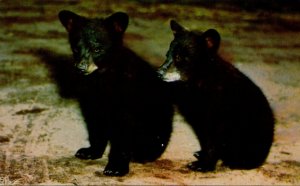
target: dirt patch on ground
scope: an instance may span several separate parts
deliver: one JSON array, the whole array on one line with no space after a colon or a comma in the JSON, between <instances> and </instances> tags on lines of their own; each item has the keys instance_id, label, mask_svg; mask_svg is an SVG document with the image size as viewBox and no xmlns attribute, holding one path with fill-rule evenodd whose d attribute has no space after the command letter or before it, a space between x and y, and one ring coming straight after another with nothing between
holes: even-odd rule
<instances>
[{"instance_id":1,"label":"dirt patch on ground","mask_svg":"<svg viewBox=\"0 0 300 186\"><path fill-rule=\"evenodd\" d=\"M176 184L183 185L232 184L284 185L288 184L295 185L300 184L300 66L300 40L299 33L300 13L264 11L254 11L248 12L235 7L234 11L217 6L202 7L198 5L158 4L143 4L132 1L117 2L111 1L32 1L0 1L0 164L0 184L8 185L15 184L81 184L98 185L110 184L143 185L148 184L157 185ZM260 168L247 171L232 170L219 165L216 171L209 173L199 173L188 170L185 165L194 159L192 154L200 148L193 133L180 115L176 114L174 118L174 130L171 141L166 151L160 159L152 163L142 164L132 163L130 172L127 176L119 178L105 177L102 172L107 161L107 150L102 160L84 161L72 157L77 149L88 145L86 129L76 100L72 99L72 90L62 92L59 86L68 86L67 82L57 82L53 75L58 72L53 63L63 68L71 59L71 53L67 40L67 35L57 19L57 13L63 9L68 9L87 16L106 16L115 11L126 11L131 18L126 37L126 44L155 66L159 66L164 60L166 51L173 36L169 28L169 19L176 19L181 23L193 29L197 28L202 30L213 28L218 29L223 38L221 53L227 60L232 60L239 69L244 72L262 88L274 109L276 116L275 140L266 163Z\"/></svg>"}]
</instances>

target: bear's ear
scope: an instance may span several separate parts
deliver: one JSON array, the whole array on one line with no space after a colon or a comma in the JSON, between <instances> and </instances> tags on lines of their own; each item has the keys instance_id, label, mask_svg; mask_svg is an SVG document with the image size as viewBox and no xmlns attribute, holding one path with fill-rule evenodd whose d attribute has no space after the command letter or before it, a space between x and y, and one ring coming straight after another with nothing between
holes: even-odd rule
<instances>
[{"instance_id":1,"label":"bear's ear","mask_svg":"<svg viewBox=\"0 0 300 186\"><path fill-rule=\"evenodd\" d=\"M125 13L121 12L117 12L113 14L105 19L105 22L111 31L115 32L116 33L123 34L127 28L129 21L129 16Z\"/></svg>"},{"instance_id":2,"label":"bear's ear","mask_svg":"<svg viewBox=\"0 0 300 186\"><path fill-rule=\"evenodd\" d=\"M70 32L74 27L75 23L81 19L82 17L70 11L66 10L63 10L59 12L58 16L60 20L60 21L64 27L65 27L68 32Z\"/></svg>"},{"instance_id":3,"label":"bear's ear","mask_svg":"<svg viewBox=\"0 0 300 186\"><path fill-rule=\"evenodd\" d=\"M171 30L172 30L175 37L182 35L187 31L185 28L175 21L173 20L171 20L170 23Z\"/></svg>"},{"instance_id":4,"label":"bear's ear","mask_svg":"<svg viewBox=\"0 0 300 186\"><path fill-rule=\"evenodd\" d=\"M218 32L214 29L210 29L208 30L202 34L202 35L205 40L206 46L208 50L214 53L216 53L218 51L220 44L220 42L221 38Z\"/></svg>"}]
</instances>

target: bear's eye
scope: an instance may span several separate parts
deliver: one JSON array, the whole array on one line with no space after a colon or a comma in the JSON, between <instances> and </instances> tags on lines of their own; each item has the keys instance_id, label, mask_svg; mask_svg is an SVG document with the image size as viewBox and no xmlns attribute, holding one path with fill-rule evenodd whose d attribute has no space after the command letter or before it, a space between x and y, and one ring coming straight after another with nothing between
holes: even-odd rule
<instances>
[{"instance_id":1,"label":"bear's eye","mask_svg":"<svg viewBox=\"0 0 300 186\"><path fill-rule=\"evenodd\" d=\"M92 52L95 53L101 53L105 50L97 48L96 48L92 48Z\"/></svg>"},{"instance_id":2,"label":"bear's eye","mask_svg":"<svg viewBox=\"0 0 300 186\"><path fill-rule=\"evenodd\" d=\"M92 52L97 53L100 51L98 48L92 48Z\"/></svg>"}]
</instances>

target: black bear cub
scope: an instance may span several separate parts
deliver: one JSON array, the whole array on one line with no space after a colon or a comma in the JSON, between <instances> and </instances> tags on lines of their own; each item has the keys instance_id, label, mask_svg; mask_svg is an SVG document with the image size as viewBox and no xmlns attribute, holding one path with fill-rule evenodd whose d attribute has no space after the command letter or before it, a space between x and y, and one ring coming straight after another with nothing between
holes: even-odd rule
<instances>
[{"instance_id":1,"label":"black bear cub","mask_svg":"<svg viewBox=\"0 0 300 186\"><path fill-rule=\"evenodd\" d=\"M193 31L189 31L175 21L171 21L171 28L174 34L174 40L171 42L166 61L158 71L162 75L173 64L175 68L181 74L181 79L170 83L170 87L172 87L172 95L175 100L179 110L186 120L192 127L199 140L201 146L201 150L193 155L199 160L189 164L188 167L193 170L205 172L214 170L218 160L222 160L223 164L234 169L250 169L258 167L263 164L268 155L271 146L273 141L274 123L273 113L266 98L258 86L257 86L246 76L231 64L225 61L217 54L220 43L220 35L216 30L210 29L205 32Z\"/></svg>"},{"instance_id":2,"label":"black bear cub","mask_svg":"<svg viewBox=\"0 0 300 186\"><path fill-rule=\"evenodd\" d=\"M108 143L110 143L109 161L104 171L104 175L117 176L123 176L129 172L129 162L132 160L140 162L154 161L163 153L169 141L172 129L172 123L173 109L172 104L165 90L165 83L157 77L155 69L122 44L123 35L128 25L129 18L127 14L121 12L115 13L106 18L88 18L81 16L69 11L64 10L59 13L59 19L69 34L69 40L73 53L74 61L74 65L82 77L81 87L78 98L82 112L86 122L89 136L90 147L79 149L75 156L81 159L94 159L101 158Z\"/></svg>"}]
</instances>

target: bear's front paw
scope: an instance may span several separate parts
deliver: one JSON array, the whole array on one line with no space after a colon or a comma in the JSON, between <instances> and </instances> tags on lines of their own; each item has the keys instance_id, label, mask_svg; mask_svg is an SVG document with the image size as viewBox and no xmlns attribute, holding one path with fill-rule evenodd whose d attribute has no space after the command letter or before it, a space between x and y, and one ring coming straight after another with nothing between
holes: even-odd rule
<instances>
[{"instance_id":1,"label":"bear's front paw","mask_svg":"<svg viewBox=\"0 0 300 186\"><path fill-rule=\"evenodd\" d=\"M213 171L215 170L215 166L214 164L210 164L199 161L195 161L190 163L186 166L190 169L194 171L205 172Z\"/></svg>"},{"instance_id":2,"label":"bear's front paw","mask_svg":"<svg viewBox=\"0 0 300 186\"><path fill-rule=\"evenodd\" d=\"M80 149L76 152L75 157L76 157L80 159L93 159L91 160L97 159L102 157L102 154L91 148L82 148Z\"/></svg>"},{"instance_id":3,"label":"bear's front paw","mask_svg":"<svg viewBox=\"0 0 300 186\"><path fill-rule=\"evenodd\" d=\"M120 164L118 165L114 165L109 163L106 167L103 173L107 176L122 176L126 175L129 171L129 166L128 164L124 165Z\"/></svg>"},{"instance_id":4,"label":"bear's front paw","mask_svg":"<svg viewBox=\"0 0 300 186\"><path fill-rule=\"evenodd\" d=\"M205 155L203 151L198 151L193 154L195 158L197 158L199 160L203 160L205 157Z\"/></svg>"}]
</instances>

